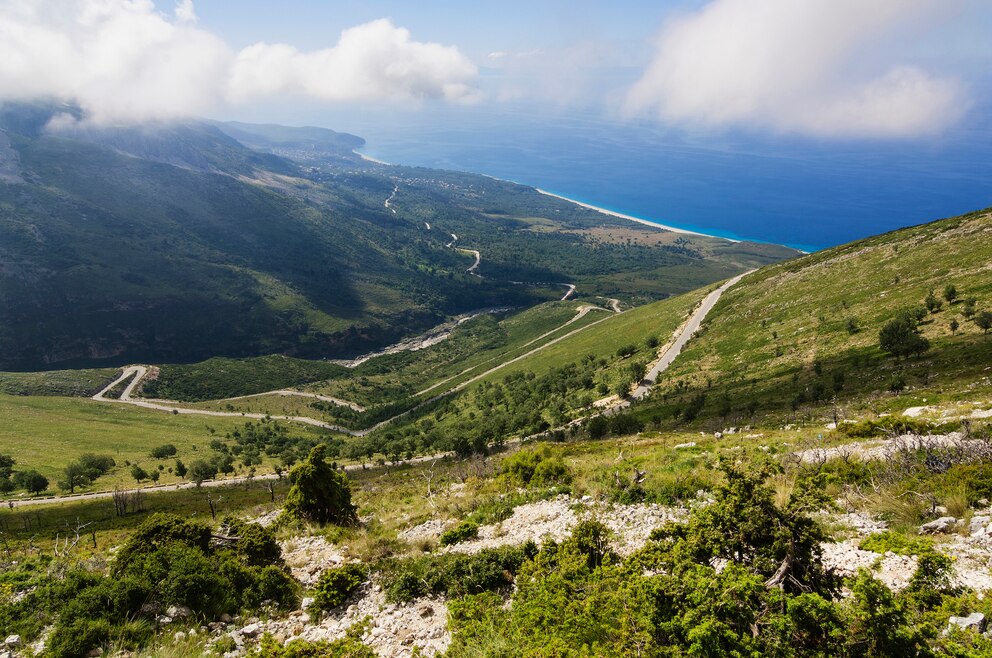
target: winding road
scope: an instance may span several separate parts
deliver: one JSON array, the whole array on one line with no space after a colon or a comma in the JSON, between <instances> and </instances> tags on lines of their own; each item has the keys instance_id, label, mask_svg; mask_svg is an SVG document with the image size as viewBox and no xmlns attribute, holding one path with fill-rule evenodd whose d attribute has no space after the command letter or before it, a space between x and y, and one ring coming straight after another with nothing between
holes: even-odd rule
<instances>
[{"instance_id":1,"label":"winding road","mask_svg":"<svg viewBox=\"0 0 992 658\"><path fill-rule=\"evenodd\" d=\"M685 345L698 330L702 322L718 301L724 292L735 285L745 276L754 270L735 276L707 295L685 324L678 331L671 344L649 370L645 377L633 392L630 397L635 400L640 400L650 391L655 384L659 375L670 367L672 363L681 352Z\"/></svg>"},{"instance_id":2,"label":"winding road","mask_svg":"<svg viewBox=\"0 0 992 658\"><path fill-rule=\"evenodd\" d=\"M390 210L394 215L397 214L395 209L391 207L391 203L395 197L398 191L398 186L394 186L394 189L391 194L384 202L384 207Z\"/></svg>"},{"instance_id":3,"label":"winding road","mask_svg":"<svg viewBox=\"0 0 992 658\"><path fill-rule=\"evenodd\" d=\"M476 271L481 262L481 254L478 250L459 248L458 251L464 253L470 254L474 256L475 260L474 264L467 269L465 272L481 279L483 277Z\"/></svg>"},{"instance_id":4,"label":"winding road","mask_svg":"<svg viewBox=\"0 0 992 658\"><path fill-rule=\"evenodd\" d=\"M566 333L516 357L500 363L492 368L418 404L409 410L384 421L368 429L356 431L338 427L312 418L295 416L272 416L234 412L221 412L180 407L169 401L136 399L131 396L141 381L148 373L148 366L134 365L124 368L123 373L91 398L101 403L121 403L178 414L277 419L303 423L336 431L353 436L364 436L431 403L457 392L493 373L609 319L611 315ZM746 272L729 280L706 296L684 324L675 333L672 340L642 382L630 396L631 400L641 400L656 383L658 376L668 368L694 334L725 291L737 283L750 272ZM103 499L112 497L114 492L106 491L69 496L7 501L12 508L70 501ZM593 310L606 310L596 306L582 306L575 316L563 324L523 345L525 347L577 321ZM142 492L168 491L195 488L195 483L186 482L180 484L158 485L141 488ZM202 487L220 487L245 483L250 478L232 478L223 480L209 480L202 483ZM444 457L452 453L440 453L435 455L418 457L389 464L394 465L420 463ZM131 377L119 400L106 397L109 392ZM613 413L630 405L630 399L624 401L599 413L604 414ZM271 393L324 397L296 391L280 390ZM269 480L277 478L276 474L255 475L253 480ZM346 465L346 471L367 468L364 464ZM446 382L440 382L418 394L425 393ZM587 418L574 420L570 425L581 422ZM567 425L540 434L547 434ZM446 381L466 373L469 369Z\"/></svg>"}]
</instances>

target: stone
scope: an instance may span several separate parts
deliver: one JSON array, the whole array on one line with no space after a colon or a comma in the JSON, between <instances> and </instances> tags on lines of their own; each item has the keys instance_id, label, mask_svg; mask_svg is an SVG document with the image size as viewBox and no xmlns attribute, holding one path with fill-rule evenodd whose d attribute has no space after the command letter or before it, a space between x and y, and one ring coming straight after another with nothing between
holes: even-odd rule
<instances>
[{"instance_id":1,"label":"stone","mask_svg":"<svg viewBox=\"0 0 992 658\"><path fill-rule=\"evenodd\" d=\"M227 624L231 623L234 619L228 613L224 613L220 616L219 620L224 623Z\"/></svg>"},{"instance_id":2,"label":"stone","mask_svg":"<svg viewBox=\"0 0 992 658\"><path fill-rule=\"evenodd\" d=\"M956 627L963 629L973 629L980 633L984 629L986 622L985 615L979 612L975 612L971 614L963 617L952 616L949 620L947 628Z\"/></svg>"},{"instance_id":3,"label":"stone","mask_svg":"<svg viewBox=\"0 0 992 658\"><path fill-rule=\"evenodd\" d=\"M174 635L174 640L178 642L186 639L187 635L184 631L177 631Z\"/></svg>"},{"instance_id":4,"label":"stone","mask_svg":"<svg viewBox=\"0 0 992 658\"><path fill-rule=\"evenodd\" d=\"M986 528L992 520L992 517L976 515L971 519L969 527L970 533L973 536L985 533Z\"/></svg>"},{"instance_id":5,"label":"stone","mask_svg":"<svg viewBox=\"0 0 992 658\"><path fill-rule=\"evenodd\" d=\"M191 616L192 612L188 607L182 606L170 606L166 611L166 615L175 618L185 618Z\"/></svg>"},{"instance_id":6,"label":"stone","mask_svg":"<svg viewBox=\"0 0 992 658\"><path fill-rule=\"evenodd\" d=\"M686 443L678 444L674 446L674 449L680 449L691 448L696 447L697 443L695 442L688 442Z\"/></svg>"},{"instance_id":7,"label":"stone","mask_svg":"<svg viewBox=\"0 0 992 658\"><path fill-rule=\"evenodd\" d=\"M301 602L301 610L307 610L313 605L314 601L314 597L304 597Z\"/></svg>"},{"instance_id":8,"label":"stone","mask_svg":"<svg viewBox=\"0 0 992 658\"><path fill-rule=\"evenodd\" d=\"M173 623L173 618L169 616L165 615L161 615L156 618L157 624L162 625L167 625Z\"/></svg>"},{"instance_id":9,"label":"stone","mask_svg":"<svg viewBox=\"0 0 992 658\"><path fill-rule=\"evenodd\" d=\"M957 522L956 517L947 516L943 516L935 520L927 523L920 526L919 531L922 534L935 534L948 533L952 531Z\"/></svg>"},{"instance_id":10,"label":"stone","mask_svg":"<svg viewBox=\"0 0 992 658\"><path fill-rule=\"evenodd\" d=\"M428 618L434 616L434 610L431 605L425 604L418 609L419 614L423 618Z\"/></svg>"},{"instance_id":11,"label":"stone","mask_svg":"<svg viewBox=\"0 0 992 658\"><path fill-rule=\"evenodd\" d=\"M13 634L15 635L10 635L4 640L4 645L8 647L12 647L16 648L21 646L21 639L19 635Z\"/></svg>"},{"instance_id":12,"label":"stone","mask_svg":"<svg viewBox=\"0 0 992 658\"><path fill-rule=\"evenodd\" d=\"M252 623L240 629L240 633L246 637L254 637L258 635L261 630L261 626L257 623Z\"/></svg>"}]
</instances>

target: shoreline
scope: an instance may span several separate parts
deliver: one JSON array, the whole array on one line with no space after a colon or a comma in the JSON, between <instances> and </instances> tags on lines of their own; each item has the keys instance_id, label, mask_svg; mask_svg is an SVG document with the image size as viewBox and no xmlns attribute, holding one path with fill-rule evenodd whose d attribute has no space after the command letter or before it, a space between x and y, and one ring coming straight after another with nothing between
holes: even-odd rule
<instances>
[{"instance_id":1,"label":"shoreline","mask_svg":"<svg viewBox=\"0 0 992 658\"><path fill-rule=\"evenodd\" d=\"M377 164L388 166L392 166L392 164L372 157L364 154L357 150L352 150L352 152L359 156L363 160Z\"/></svg>"},{"instance_id":2,"label":"shoreline","mask_svg":"<svg viewBox=\"0 0 992 658\"><path fill-rule=\"evenodd\" d=\"M772 244L796 250L800 255L806 255L820 249L808 250L800 247L779 243L774 243L761 240L751 240L744 238L735 238L682 228L638 217L597 206L555 193L523 182L478 172L463 171L469 173L486 177L497 181L519 185L533 189L540 194L561 200L605 215L630 221L646 226L675 233L720 240L736 244L744 242L752 242L760 244ZM395 166L390 163L364 154L357 150L352 151L365 161L387 166Z\"/></svg>"},{"instance_id":3,"label":"shoreline","mask_svg":"<svg viewBox=\"0 0 992 658\"><path fill-rule=\"evenodd\" d=\"M696 236L723 240L734 243L740 243L742 240L685 229L680 228L610 210L553 193L540 188L535 187L534 189L541 194L562 200L584 208L598 212L602 214L635 222L644 225L672 232Z\"/></svg>"}]
</instances>

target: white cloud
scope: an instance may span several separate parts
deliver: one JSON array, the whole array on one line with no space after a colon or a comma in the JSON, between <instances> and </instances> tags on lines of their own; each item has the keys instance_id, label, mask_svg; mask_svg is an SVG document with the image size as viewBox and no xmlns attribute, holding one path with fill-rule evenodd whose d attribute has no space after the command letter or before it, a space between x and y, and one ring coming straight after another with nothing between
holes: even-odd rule
<instances>
[{"instance_id":1,"label":"white cloud","mask_svg":"<svg viewBox=\"0 0 992 658\"><path fill-rule=\"evenodd\" d=\"M94 121L161 119L207 113L227 105L290 92L323 101L369 101L438 98L461 103L474 98L476 67L454 47L414 41L408 31L381 20L345 30L334 47L307 53L284 44L256 44L236 53L216 35L197 26L193 0L178 0L172 17L156 10L152 0L0 0L0 101L55 97L78 101Z\"/></svg>"},{"instance_id":2,"label":"white cloud","mask_svg":"<svg viewBox=\"0 0 992 658\"><path fill-rule=\"evenodd\" d=\"M230 96L239 102L261 95L280 93L301 93L314 98L331 101L401 100L431 98L441 98L456 102L472 101L476 94L471 84L477 74L476 67L455 48L433 43L421 43L412 40L409 32L384 19L344 30L336 47L305 53L285 44L258 43L242 50L236 58L229 88Z\"/></svg>"},{"instance_id":3,"label":"white cloud","mask_svg":"<svg viewBox=\"0 0 992 658\"><path fill-rule=\"evenodd\" d=\"M942 78L910 65L890 62L870 47L873 41L889 37L903 24L946 10L949 3L932 0L714 0L698 11L672 20L662 28L653 60L625 98L625 110L632 114L655 114L664 120L709 126L739 125L822 136L907 137L938 131L960 118L967 105L962 86L954 80Z\"/></svg>"}]
</instances>

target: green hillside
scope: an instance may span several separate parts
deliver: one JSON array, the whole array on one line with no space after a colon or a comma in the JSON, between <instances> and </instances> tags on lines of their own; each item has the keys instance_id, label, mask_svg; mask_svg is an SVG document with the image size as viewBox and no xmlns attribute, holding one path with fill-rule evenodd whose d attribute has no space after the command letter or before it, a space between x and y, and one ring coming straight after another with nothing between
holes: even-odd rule
<instances>
[{"instance_id":1,"label":"green hillside","mask_svg":"<svg viewBox=\"0 0 992 658\"><path fill-rule=\"evenodd\" d=\"M188 362L217 356L240 357L279 353L308 358L349 357L416 333L460 312L495 306L524 307L561 297L566 283L579 286L578 296L608 295L632 303L664 298L756 266L796 255L788 248L683 236L611 218L538 193L530 188L475 175L372 164L350 153L360 138L318 129L199 123L98 128L84 122L54 132L46 127L55 107L7 104L0 111L2 182L0 195L0 370L35 370L147 361ZM479 250L482 260L475 276L467 271L474 257L458 248Z\"/></svg>"},{"instance_id":2,"label":"green hillside","mask_svg":"<svg viewBox=\"0 0 992 658\"><path fill-rule=\"evenodd\" d=\"M763 268L730 290L707 318L703 330L671 368L651 401L640 406L639 414L677 424L676 414L694 395L705 394L707 401L701 416L714 418L713 422L735 424L758 421L766 414L782 419L811 415L832 417L836 405L839 414L897 409L947 399L989 396L988 367L992 362L992 343L973 319L983 311L992 311L992 277L989 273L992 213L986 210L889 233L816 253L782 264ZM924 313L918 329L931 346L924 354L899 360L879 349L879 329L903 309L922 309L931 289L940 307ZM949 302L943 294L947 285L953 287L957 295Z\"/></svg>"}]
</instances>

